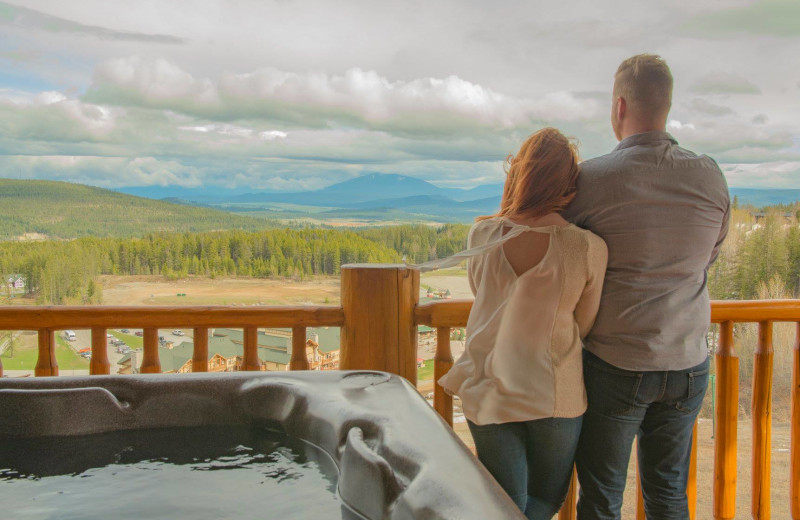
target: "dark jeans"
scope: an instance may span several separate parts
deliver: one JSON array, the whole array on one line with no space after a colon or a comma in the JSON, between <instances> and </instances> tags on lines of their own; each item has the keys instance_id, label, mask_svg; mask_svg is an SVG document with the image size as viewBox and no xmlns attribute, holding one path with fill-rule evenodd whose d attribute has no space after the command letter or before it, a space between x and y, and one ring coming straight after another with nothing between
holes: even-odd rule
<instances>
[{"instance_id":1,"label":"dark jeans","mask_svg":"<svg viewBox=\"0 0 800 520\"><path fill-rule=\"evenodd\" d=\"M638 435L638 460L647 518L660 520L689 519L686 493L694 423L706 392L709 372L709 359L690 369L675 371L634 372L620 369L603 361L588 351L584 351L584 376L588 398L588 409L585 415L576 460L580 485L578 516L580 520L619 520L633 438Z\"/></svg>"},{"instance_id":2,"label":"dark jeans","mask_svg":"<svg viewBox=\"0 0 800 520\"><path fill-rule=\"evenodd\" d=\"M573 469L575 452L580 434L582 417L572 418L548 418L523 422L481 425L467 421L475 443L478 458L529 519L548 520L560 509L568 490Z\"/></svg>"}]
</instances>

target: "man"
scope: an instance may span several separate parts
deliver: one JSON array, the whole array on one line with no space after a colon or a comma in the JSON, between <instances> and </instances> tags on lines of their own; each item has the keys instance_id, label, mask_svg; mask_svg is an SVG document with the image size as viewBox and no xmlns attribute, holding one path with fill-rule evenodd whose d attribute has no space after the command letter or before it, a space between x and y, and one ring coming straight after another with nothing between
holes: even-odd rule
<instances>
[{"instance_id":1,"label":"man","mask_svg":"<svg viewBox=\"0 0 800 520\"><path fill-rule=\"evenodd\" d=\"M599 313L584 346L584 373L588 402L576 460L581 489L578 507L579 520L619 519L633 437L638 436L638 459L648 519L689 519L686 492L693 426L706 392L709 364L706 336L710 318L710 306L706 280L708 267L715 259L727 233L730 207L727 185L718 165L711 159L684 149L665 131L672 93L672 77L666 62L658 56L643 54L624 60L615 74L611 123L619 144L611 153L582 163L576 198L564 214L567 219L600 235L607 243L609 256Z\"/></svg>"}]
</instances>

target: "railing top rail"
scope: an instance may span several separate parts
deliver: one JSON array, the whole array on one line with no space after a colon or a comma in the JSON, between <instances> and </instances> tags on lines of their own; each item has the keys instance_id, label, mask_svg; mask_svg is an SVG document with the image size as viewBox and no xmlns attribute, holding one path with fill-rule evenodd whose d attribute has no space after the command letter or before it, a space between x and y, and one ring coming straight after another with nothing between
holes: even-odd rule
<instances>
[{"instance_id":1,"label":"railing top rail","mask_svg":"<svg viewBox=\"0 0 800 520\"><path fill-rule=\"evenodd\" d=\"M242 327L251 326L281 328L289 328L297 326L341 326L345 320L342 307L326 306L263 306L255 308L247 308L220 306L129 306L121 307L99 306L13 306L0 308L0 330L33 330L45 328L56 329L120 328L177 328L200 327Z\"/></svg>"},{"instance_id":2,"label":"railing top rail","mask_svg":"<svg viewBox=\"0 0 800 520\"><path fill-rule=\"evenodd\" d=\"M711 322L718 323L726 321L739 322L784 321L800 321L800 300L713 300L711 304ZM420 305L415 309L415 314L418 324L436 327L462 327L466 324L472 304L472 300L446 300L433 302Z\"/></svg>"},{"instance_id":3,"label":"railing top rail","mask_svg":"<svg viewBox=\"0 0 800 520\"><path fill-rule=\"evenodd\" d=\"M149 327L158 328L181 327L240 327L257 325L263 327L288 328L296 326L341 326L345 320L342 307L328 306L265 306L254 308L246 308L222 306L127 306L121 307L99 306L12 306L0 308L0 330L34 330L42 328L60 329L64 328L75 329L99 327L113 328L124 327ZM714 300L711 306L711 321L717 323L721 322L800 321L800 300ZM418 324L436 327L462 327L466 325L473 300L463 299L434 302L416 306L415 315Z\"/></svg>"},{"instance_id":4,"label":"railing top rail","mask_svg":"<svg viewBox=\"0 0 800 520\"><path fill-rule=\"evenodd\" d=\"M800 300L713 300L711 306L711 322L718 323L726 321L739 322L784 321L800 321Z\"/></svg>"},{"instance_id":5,"label":"railing top rail","mask_svg":"<svg viewBox=\"0 0 800 520\"><path fill-rule=\"evenodd\" d=\"M473 302L471 299L454 299L452 300L446 300L419 305L415 308L415 317L418 325L425 325L433 327L465 327Z\"/></svg>"}]
</instances>

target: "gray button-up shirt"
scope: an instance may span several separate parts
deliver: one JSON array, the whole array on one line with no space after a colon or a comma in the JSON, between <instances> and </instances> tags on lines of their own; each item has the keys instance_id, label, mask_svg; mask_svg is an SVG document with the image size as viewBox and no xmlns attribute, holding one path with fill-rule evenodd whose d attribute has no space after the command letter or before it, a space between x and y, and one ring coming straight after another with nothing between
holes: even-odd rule
<instances>
[{"instance_id":1,"label":"gray button-up shirt","mask_svg":"<svg viewBox=\"0 0 800 520\"><path fill-rule=\"evenodd\" d=\"M577 196L562 216L602 237L608 246L608 264L599 311L594 325L585 341L585 347L608 363L627 370L643 371L687 369L703 362L707 354L706 336L710 318L710 305L706 280L708 266L715 260L728 229L730 206L727 184L716 162L705 155L697 155L680 147L670 134L658 131L628 136L609 154L582 162L578 181Z\"/></svg>"}]
</instances>

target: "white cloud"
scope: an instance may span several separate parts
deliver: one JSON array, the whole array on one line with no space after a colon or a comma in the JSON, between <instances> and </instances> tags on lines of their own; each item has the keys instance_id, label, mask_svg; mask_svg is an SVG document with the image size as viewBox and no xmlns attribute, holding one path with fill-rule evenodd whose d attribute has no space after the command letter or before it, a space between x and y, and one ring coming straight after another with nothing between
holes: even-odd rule
<instances>
[{"instance_id":1,"label":"white cloud","mask_svg":"<svg viewBox=\"0 0 800 520\"><path fill-rule=\"evenodd\" d=\"M796 188L800 183L800 161L778 161L753 164L728 164L722 165L722 169L730 186L760 188L764 187L777 188Z\"/></svg>"},{"instance_id":2,"label":"white cloud","mask_svg":"<svg viewBox=\"0 0 800 520\"><path fill-rule=\"evenodd\" d=\"M187 187L196 187L202 185L204 180L200 170L176 161L159 159L152 157L133 157L51 156L44 155L36 156L19 156L8 155L0 157L0 166L6 178L25 179L46 178L52 180L60 180L110 188L125 186L161 185L177 185Z\"/></svg>"},{"instance_id":3,"label":"white cloud","mask_svg":"<svg viewBox=\"0 0 800 520\"><path fill-rule=\"evenodd\" d=\"M751 81L737 74L731 73L716 73L707 75L697 80L690 88L691 91L706 94L761 94L761 89Z\"/></svg>"},{"instance_id":4,"label":"white cloud","mask_svg":"<svg viewBox=\"0 0 800 520\"><path fill-rule=\"evenodd\" d=\"M685 147L732 165L800 161L800 105L796 103L800 74L792 64L800 50L792 18L780 15L790 4L784 1L717 0L644 3L637 0L492 3L454 1L368 4L361 0L291 2L158 0L82 0L78 2L26 0L3 30L0 64L4 72L0 93L0 154L134 158L143 157L195 169L201 182L297 183L297 187L341 180L372 168L458 184L461 177L475 183L492 174L479 165L494 164L515 151L528 134L549 124L580 140L584 158L609 151L615 144L608 121L613 73L621 59L643 51L659 53L667 59L676 80L671 130ZM183 44L165 44L158 34ZM47 168L36 170L47 179Z\"/></svg>"},{"instance_id":5,"label":"white cloud","mask_svg":"<svg viewBox=\"0 0 800 520\"><path fill-rule=\"evenodd\" d=\"M124 113L123 109L106 107L69 98L60 92L43 92L36 95L22 97L17 95L4 96L0 91L0 134L5 138L15 137L20 139L67 141L104 140L115 127L117 119Z\"/></svg>"},{"instance_id":6,"label":"white cloud","mask_svg":"<svg viewBox=\"0 0 800 520\"><path fill-rule=\"evenodd\" d=\"M321 72L296 73L270 68L239 74L225 73L216 81L206 78L197 78L164 59L150 61L136 57L108 61L97 68L86 101L164 109L193 116L224 120L260 118L303 126L357 126L401 134L413 132L444 134L459 134L484 129L530 128L536 121L573 121L590 119L598 115L600 107L596 100L565 91L555 91L536 99L511 97L455 76L392 81L374 71L353 68L340 75L332 75Z\"/></svg>"}]
</instances>

